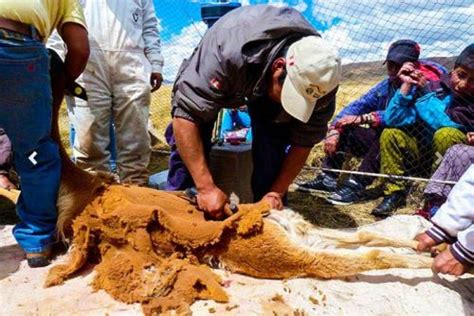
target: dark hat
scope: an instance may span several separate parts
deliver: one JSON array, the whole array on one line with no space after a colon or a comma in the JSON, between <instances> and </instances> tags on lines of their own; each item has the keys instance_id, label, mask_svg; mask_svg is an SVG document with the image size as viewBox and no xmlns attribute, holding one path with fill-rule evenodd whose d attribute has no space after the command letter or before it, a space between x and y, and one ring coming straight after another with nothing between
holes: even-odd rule
<instances>
[{"instance_id":1,"label":"dark hat","mask_svg":"<svg viewBox=\"0 0 474 316\"><path fill-rule=\"evenodd\" d=\"M471 44L465 48L457 58L455 62L455 68L458 67L464 67L470 69L474 69L474 44Z\"/></svg>"},{"instance_id":2,"label":"dark hat","mask_svg":"<svg viewBox=\"0 0 474 316\"><path fill-rule=\"evenodd\" d=\"M406 62L417 62L420 54L420 46L415 42L411 40L398 40L390 45L385 62L387 61L391 61L401 65Z\"/></svg>"}]
</instances>

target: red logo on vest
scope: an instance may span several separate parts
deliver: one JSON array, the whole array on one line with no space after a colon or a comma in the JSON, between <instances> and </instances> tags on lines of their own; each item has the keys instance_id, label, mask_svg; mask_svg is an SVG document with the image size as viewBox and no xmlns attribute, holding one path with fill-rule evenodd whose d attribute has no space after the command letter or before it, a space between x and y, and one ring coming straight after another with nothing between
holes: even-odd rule
<instances>
[{"instance_id":1,"label":"red logo on vest","mask_svg":"<svg viewBox=\"0 0 474 316\"><path fill-rule=\"evenodd\" d=\"M214 78L212 79L211 79L210 83L215 89L220 90L222 86L221 82L219 81L215 78Z\"/></svg>"}]
</instances>

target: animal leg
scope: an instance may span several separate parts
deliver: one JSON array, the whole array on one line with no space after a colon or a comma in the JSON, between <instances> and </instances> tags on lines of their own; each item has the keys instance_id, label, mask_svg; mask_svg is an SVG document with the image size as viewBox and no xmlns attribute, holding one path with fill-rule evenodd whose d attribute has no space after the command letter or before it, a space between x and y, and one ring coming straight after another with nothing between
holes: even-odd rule
<instances>
[{"instance_id":1,"label":"animal leg","mask_svg":"<svg viewBox=\"0 0 474 316\"><path fill-rule=\"evenodd\" d=\"M359 246L382 247L410 248L414 249L418 246L418 241L409 239L396 239L385 236L367 231L362 231L351 233L339 232L335 230L319 232L324 238L336 241L336 246L342 248L354 248Z\"/></svg>"},{"instance_id":2,"label":"animal leg","mask_svg":"<svg viewBox=\"0 0 474 316\"><path fill-rule=\"evenodd\" d=\"M388 253L377 250L372 250L365 253L315 252L308 248L294 244L286 235L285 231L275 223L266 221L262 231L258 234L243 238L238 235L232 236L224 249L215 255L228 270L260 278L281 279L299 277L337 278L355 275L361 272L376 269L401 268L427 268L431 266L432 259L417 255L404 255Z\"/></svg>"},{"instance_id":3,"label":"animal leg","mask_svg":"<svg viewBox=\"0 0 474 316\"><path fill-rule=\"evenodd\" d=\"M434 259L418 255L407 255L390 253L378 250L372 250L365 253L352 253L354 254L342 253L320 252L313 254L316 258L315 265L311 267L311 271L310 275L325 279L345 277L352 276L365 271L398 268L416 269L425 268L430 268Z\"/></svg>"},{"instance_id":4,"label":"animal leg","mask_svg":"<svg viewBox=\"0 0 474 316\"><path fill-rule=\"evenodd\" d=\"M87 259L88 250L90 243L90 228L86 227L82 227L76 231L75 229L73 243L70 251L69 258L69 262L65 264L54 266L49 272L44 286L48 287L61 284L84 265Z\"/></svg>"}]
</instances>

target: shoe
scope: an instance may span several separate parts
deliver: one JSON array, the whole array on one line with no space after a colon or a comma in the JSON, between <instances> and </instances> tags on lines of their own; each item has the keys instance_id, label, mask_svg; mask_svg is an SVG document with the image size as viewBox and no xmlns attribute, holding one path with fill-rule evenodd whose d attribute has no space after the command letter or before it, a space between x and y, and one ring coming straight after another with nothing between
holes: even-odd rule
<instances>
[{"instance_id":1,"label":"shoe","mask_svg":"<svg viewBox=\"0 0 474 316\"><path fill-rule=\"evenodd\" d=\"M424 202L423 207L417 210L416 210L414 214L423 217L428 220L432 220L431 219L436 213L442 204L444 204L446 200L447 199L437 194L428 194L424 196Z\"/></svg>"},{"instance_id":2,"label":"shoe","mask_svg":"<svg viewBox=\"0 0 474 316\"><path fill-rule=\"evenodd\" d=\"M371 215L381 218L385 218L393 214L396 209L406 204L406 194L402 191L398 191L384 197L383 201L371 212Z\"/></svg>"},{"instance_id":3,"label":"shoe","mask_svg":"<svg viewBox=\"0 0 474 316\"><path fill-rule=\"evenodd\" d=\"M431 221L431 219L436 213L439 210L440 206L429 202L425 202L422 208L416 210L414 214L422 217L430 221Z\"/></svg>"},{"instance_id":4,"label":"shoe","mask_svg":"<svg viewBox=\"0 0 474 316\"><path fill-rule=\"evenodd\" d=\"M354 179L350 179L345 181L343 185L327 198L327 201L332 204L339 205L348 205L357 202L361 201L363 198L363 194L365 190L365 187Z\"/></svg>"},{"instance_id":5,"label":"shoe","mask_svg":"<svg viewBox=\"0 0 474 316\"><path fill-rule=\"evenodd\" d=\"M428 209L425 204L422 208L417 209L413 214L424 218L429 221L431 220L431 215L429 209Z\"/></svg>"},{"instance_id":6,"label":"shoe","mask_svg":"<svg viewBox=\"0 0 474 316\"><path fill-rule=\"evenodd\" d=\"M323 174L321 174L312 180L302 183L298 184L297 190L304 192L309 192L314 190L316 191L333 192L336 190L337 184L337 180L330 176Z\"/></svg>"},{"instance_id":7,"label":"shoe","mask_svg":"<svg viewBox=\"0 0 474 316\"><path fill-rule=\"evenodd\" d=\"M46 251L35 253L27 253L26 255L28 266L31 268L35 268L48 266L51 262L51 249L44 250Z\"/></svg>"}]
</instances>

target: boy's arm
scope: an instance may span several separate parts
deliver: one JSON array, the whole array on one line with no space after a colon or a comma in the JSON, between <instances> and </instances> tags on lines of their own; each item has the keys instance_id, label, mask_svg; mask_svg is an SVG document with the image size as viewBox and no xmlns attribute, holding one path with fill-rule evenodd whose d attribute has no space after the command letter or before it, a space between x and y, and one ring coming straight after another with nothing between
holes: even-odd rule
<instances>
[{"instance_id":1,"label":"boy's arm","mask_svg":"<svg viewBox=\"0 0 474 316\"><path fill-rule=\"evenodd\" d=\"M68 22L63 25L60 34L67 48L67 52L65 57L66 77L66 81L73 81L79 77L79 75L85 70L90 52L87 30L81 25L76 23Z\"/></svg>"},{"instance_id":2,"label":"boy's arm","mask_svg":"<svg viewBox=\"0 0 474 316\"><path fill-rule=\"evenodd\" d=\"M398 89L390 101L384 113L384 121L387 127L398 127L407 126L411 125L415 123L417 118L417 114L415 108L411 106L413 101L413 96L409 94L405 95Z\"/></svg>"},{"instance_id":3,"label":"boy's arm","mask_svg":"<svg viewBox=\"0 0 474 316\"><path fill-rule=\"evenodd\" d=\"M464 230L458 234L458 241L453 244L450 249L454 257L463 264L474 265L474 223L470 227Z\"/></svg>"}]
</instances>

